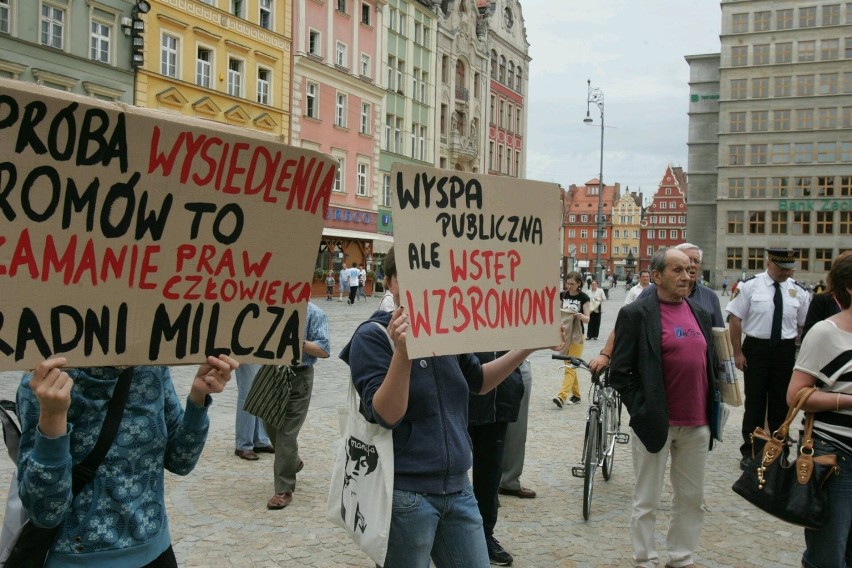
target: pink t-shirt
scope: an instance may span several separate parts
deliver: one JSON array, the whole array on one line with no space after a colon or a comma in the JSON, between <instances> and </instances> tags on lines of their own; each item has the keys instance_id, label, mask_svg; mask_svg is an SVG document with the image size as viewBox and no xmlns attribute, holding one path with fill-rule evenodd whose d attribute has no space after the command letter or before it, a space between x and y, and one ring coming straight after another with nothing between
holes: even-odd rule
<instances>
[{"instance_id":1,"label":"pink t-shirt","mask_svg":"<svg viewBox=\"0 0 852 568\"><path fill-rule=\"evenodd\" d=\"M687 303L683 301L679 303L668 303L660 301L662 333L662 357L664 380L669 412L669 425L674 426L701 426L708 424L707 413L708 380L706 365L706 340L696 319Z\"/></svg>"}]
</instances>

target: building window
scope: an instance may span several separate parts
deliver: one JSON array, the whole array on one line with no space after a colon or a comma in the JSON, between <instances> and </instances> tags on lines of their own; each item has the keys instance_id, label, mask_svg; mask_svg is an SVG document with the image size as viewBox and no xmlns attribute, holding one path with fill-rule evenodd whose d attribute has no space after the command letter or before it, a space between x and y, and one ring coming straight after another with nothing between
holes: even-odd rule
<instances>
[{"instance_id":1,"label":"building window","mask_svg":"<svg viewBox=\"0 0 852 568\"><path fill-rule=\"evenodd\" d=\"M827 94L837 94L839 86L839 77L838 73L825 73L820 75L820 94L826 95Z\"/></svg>"},{"instance_id":2,"label":"building window","mask_svg":"<svg viewBox=\"0 0 852 568\"><path fill-rule=\"evenodd\" d=\"M231 0L231 14L237 17L245 18L245 0Z\"/></svg>"},{"instance_id":3,"label":"building window","mask_svg":"<svg viewBox=\"0 0 852 568\"><path fill-rule=\"evenodd\" d=\"M341 156L335 156L338 160L338 167L335 176L333 187L332 186L333 191L343 193L345 189L344 187L345 171L345 158Z\"/></svg>"},{"instance_id":4,"label":"building window","mask_svg":"<svg viewBox=\"0 0 852 568\"><path fill-rule=\"evenodd\" d=\"M833 223L834 211L816 211L816 235L833 235Z\"/></svg>"},{"instance_id":5,"label":"building window","mask_svg":"<svg viewBox=\"0 0 852 568\"><path fill-rule=\"evenodd\" d=\"M405 61L397 58L396 75L396 89L399 94L404 94L404 77Z\"/></svg>"},{"instance_id":6,"label":"building window","mask_svg":"<svg viewBox=\"0 0 852 568\"><path fill-rule=\"evenodd\" d=\"M758 32L761 31L766 31L770 30L771 20L771 11L761 11L759 12L755 12L754 17L754 31Z\"/></svg>"},{"instance_id":7,"label":"building window","mask_svg":"<svg viewBox=\"0 0 852 568\"><path fill-rule=\"evenodd\" d=\"M820 142L817 146L817 163L832 163L836 161L836 142Z\"/></svg>"},{"instance_id":8,"label":"building window","mask_svg":"<svg viewBox=\"0 0 852 568\"><path fill-rule=\"evenodd\" d=\"M196 68L196 84L205 88L211 88L212 80L212 70L213 52L209 49L201 47L197 47Z\"/></svg>"},{"instance_id":9,"label":"building window","mask_svg":"<svg viewBox=\"0 0 852 568\"><path fill-rule=\"evenodd\" d=\"M732 33L744 33L749 31L749 13L736 13L732 15Z\"/></svg>"},{"instance_id":10,"label":"building window","mask_svg":"<svg viewBox=\"0 0 852 568\"><path fill-rule=\"evenodd\" d=\"M752 80L752 98L765 98L769 96L769 78L756 78Z\"/></svg>"},{"instance_id":11,"label":"building window","mask_svg":"<svg viewBox=\"0 0 852 568\"><path fill-rule=\"evenodd\" d=\"M777 64L792 63L792 42L786 42L784 43L777 43L775 47L775 63Z\"/></svg>"},{"instance_id":12,"label":"building window","mask_svg":"<svg viewBox=\"0 0 852 568\"><path fill-rule=\"evenodd\" d=\"M234 58L229 58L228 65L228 94L232 96L239 97L243 97L243 74L244 64L241 60Z\"/></svg>"},{"instance_id":13,"label":"building window","mask_svg":"<svg viewBox=\"0 0 852 568\"><path fill-rule=\"evenodd\" d=\"M356 192L358 196L367 197L368 193L369 165L364 162L358 162L356 176Z\"/></svg>"},{"instance_id":14,"label":"building window","mask_svg":"<svg viewBox=\"0 0 852 568\"><path fill-rule=\"evenodd\" d=\"M812 143L795 143L795 163L811 163L813 150L812 149Z\"/></svg>"},{"instance_id":15,"label":"building window","mask_svg":"<svg viewBox=\"0 0 852 568\"><path fill-rule=\"evenodd\" d=\"M178 77L178 60L179 38L166 34L162 35L161 52L161 67L160 72L162 75L174 78Z\"/></svg>"},{"instance_id":16,"label":"building window","mask_svg":"<svg viewBox=\"0 0 852 568\"><path fill-rule=\"evenodd\" d=\"M66 10L60 7L44 4L41 7L41 44L58 49L64 49L64 34Z\"/></svg>"},{"instance_id":17,"label":"building window","mask_svg":"<svg viewBox=\"0 0 852 568\"><path fill-rule=\"evenodd\" d=\"M790 159L790 147L789 143L784 143L780 144L773 144L772 164L785 164L789 163Z\"/></svg>"},{"instance_id":18,"label":"building window","mask_svg":"<svg viewBox=\"0 0 852 568\"><path fill-rule=\"evenodd\" d=\"M388 56L387 69L387 89L391 91L395 91L395 72L396 58L393 56Z\"/></svg>"},{"instance_id":19,"label":"building window","mask_svg":"<svg viewBox=\"0 0 852 568\"><path fill-rule=\"evenodd\" d=\"M840 211L839 226L839 234L844 235L852 235L852 211Z\"/></svg>"},{"instance_id":20,"label":"building window","mask_svg":"<svg viewBox=\"0 0 852 568\"><path fill-rule=\"evenodd\" d=\"M808 7L799 8L799 28L808 28L816 26L816 6L812 6Z\"/></svg>"},{"instance_id":21,"label":"building window","mask_svg":"<svg viewBox=\"0 0 852 568\"><path fill-rule=\"evenodd\" d=\"M833 129L837 127L837 108L833 107L829 108L822 108L818 109L818 127L821 129Z\"/></svg>"},{"instance_id":22,"label":"building window","mask_svg":"<svg viewBox=\"0 0 852 568\"><path fill-rule=\"evenodd\" d=\"M111 57L111 48L112 26L106 23L92 20L91 24L90 51L90 56L92 60L98 61L104 63L110 63Z\"/></svg>"},{"instance_id":23,"label":"building window","mask_svg":"<svg viewBox=\"0 0 852 568\"><path fill-rule=\"evenodd\" d=\"M820 42L821 52L821 60L834 60L839 59L839 39L825 39Z\"/></svg>"},{"instance_id":24,"label":"building window","mask_svg":"<svg viewBox=\"0 0 852 568\"><path fill-rule=\"evenodd\" d=\"M810 235L810 211L793 211L793 235Z\"/></svg>"},{"instance_id":25,"label":"building window","mask_svg":"<svg viewBox=\"0 0 852 568\"><path fill-rule=\"evenodd\" d=\"M772 211L770 214L770 233L776 235L787 235L787 225L788 211Z\"/></svg>"},{"instance_id":26,"label":"building window","mask_svg":"<svg viewBox=\"0 0 852 568\"><path fill-rule=\"evenodd\" d=\"M305 113L307 117L318 119L318 84L307 81L305 90L306 98Z\"/></svg>"},{"instance_id":27,"label":"building window","mask_svg":"<svg viewBox=\"0 0 852 568\"><path fill-rule=\"evenodd\" d=\"M308 53L317 56L321 56L321 39L320 32L316 30L309 30L308 43Z\"/></svg>"},{"instance_id":28,"label":"building window","mask_svg":"<svg viewBox=\"0 0 852 568\"><path fill-rule=\"evenodd\" d=\"M752 111L751 115L752 121L752 131L768 131L768 111Z\"/></svg>"},{"instance_id":29,"label":"building window","mask_svg":"<svg viewBox=\"0 0 852 568\"><path fill-rule=\"evenodd\" d=\"M371 71L371 59L369 55L362 53L361 56L360 75L363 77L369 78L372 76Z\"/></svg>"},{"instance_id":30,"label":"building window","mask_svg":"<svg viewBox=\"0 0 852 568\"><path fill-rule=\"evenodd\" d=\"M766 178L760 177L755 178L750 178L749 183L749 196L752 198L766 198L767 194L767 182Z\"/></svg>"},{"instance_id":31,"label":"building window","mask_svg":"<svg viewBox=\"0 0 852 568\"><path fill-rule=\"evenodd\" d=\"M730 145L729 148L729 165L745 165L745 145Z\"/></svg>"},{"instance_id":32,"label":"building window","mask_svg":"<svg viewBox=\"0 0 852 568\"><path fill-rule=\"evenodd\" d=\"M761 44L753 46L753 65L768 65L770 62L770 48L769 44Z\"/></svg>"},{"instance_id":33,"label":"building window","mask_svg":"<svg viewBox=\"0 0 852 568\"><path fill-rule=\"evenodd\" d=\"M335 125L344 128L347 126L346 116L347 104L347 95L339 92L336 94L335 105Z\"/></svg>"},{"instance_id":34,"label":"building window","mask_svg":"<svg viewBox=\"0 0 852 568\"><path fill-rule=\"evenodd\" d=\"M271 105L271 80L272 74L271 70L263 68L258 68L257 77L257 103L265 105Z\"/></svg>"},{"instance_id":35,"label":"building window","mask_svg":"<svg viewBox=\"0 0 852 568\"><path fill-rule=\"evenodd\" d=\"M840 22L840 4L834 4L832 5L827 5L822 7L822 26L838 25ZM847 4L847 10L850 8Z\"/></svg>"},{"instance_id":36,"label":"building window","mask_svg":"<svg viewBox=\"0 0 852 568\"><path fill-rule=\"evenodd\" d=\"M726 268L730 270L741 270L743 266L743 255L742 248L734 248L728 247L726 253Z\"/></svg>"},{"instance_id":37,"label":"building window","mask_svg":"<svg viewBox=\"0 0 852 568\"><path fill-rule=\"evenodd\" d=\"M844 197L848 197L852 196L852 176L841 176L840 179L839 192L840 190L840 196Z\"/></svg>"},{"instance_id":38,"label":"building window","mask_svg":"<svg viewBox=\"0 0 852 568\"><path fill-rule=\"evenodd\" d=\"M845 38L844 57L848 59L852 58L852 37ZM2 4L0 4L0 17L2 19ZM1 25L2 21L0 18L0 23Z\"/></svg>"},{"instance_id":39,"label":"building window","mask_svg":"<svg viewBox=\"0 0 852 568\"><path fill-rule=\"evenodd\" d=\"M833 197L835 192L834 191L835 176L817 176L816 195L819 197Z\"/></svg>"},{"instance_id":40,"label":"building window","mask_svg":"<svg viewBox=\"0 0 852 568\"><path fill-rule=\"evenodd\" d=\"M727 233L733 235L740 235L744 233L744 211L727 211Z\"/></svg>"},{"instance_id":41,"label":"building window","mask_svg":"<svg viewBox=\"0 0 852 568\"><path fill-rule=\"evenodd\" d=\"M506 60L505 56L501 55L499 56L498 75L498 81L504 85L506 81Z\"/></svg>"},{"instance_id":42,"label":"building window","mask_svg":"<svg viewBox=\"0 0 852 568\"><path fill-rule=\"evenodd\" d=\"M362 1L361 6L361 23L368 26L371 26L371 6L368 4Z\"/></svg>"},{"instance_id":43,"label":"building window","mask_svg":"<svg viewBox=\"0 0 852 568\"><path fill-rule=\"evenodd\" d=\"M427 147L426 143L427 139L427 127L423 125L419 126L418 139L418 158L424 162L427 158Z\"/></svg>"},{"instance_id":44,"label":"building window","mask_svg":"<svg viewBox=\"0 0 852 568\"><path fill-rule=\"evenodd\" d=\"M382 179L382 184L381 205L385 207L391 207L391 179L390 174L383 174Z\"/></svg>"},{"instance_id":45,"label":"building window","mask_svg":"<svg viewBox=\"0 0 852 568\"><path fill-rule=\"evenodd\" d=\"M815 83L814 79L814 75L801 75L797 77L797 96L814 96L814 87Z\"/></svg>"},{"instance_id":46,"label":"building window","mask_svg":"<svg viewBox=\"0 0 852 568\"><path fill-rule=\"evenodd\" d=\"M340 12L345 13L347 12L346 7L346 0L337 0L337 10Z\"/></svg>"},{"instance_id":47,"label":"building window","mask_svg":"<svg viewBox=\"0 0 852 568\"><path fill-rule=\"evenodd\" d=\"M791 9L776 10L776 28L779 30L788 30L793 28L793 10Z\"/></svg>"},{"instance_id":48,"label":"building window","mask_svg":"<svg viewBox=\"0 0 852 568\"><path fill-rule=\"evenodd\" d=\"M764 248L750 248L747 249L747 269L751 271L759 271L763 270L763 264Z\"/></svg>"},{"instance_id":49,"label":"building window","mask_svg":"<svg viewBox=\"0 0 852 568\"><path fill-rule=\"evenodd\" d=\"M751 160L751 165L762 165L767 163L767 144L752 144L750 148Z\"/></svg>"},{"instance_id":50,"label":"building window","mask_svg":"<svg viewBox=\"0 0 852 568\"><path fill-rule=\"evenodd\" d=\"M268 29L272 29L272 0L259 0L259 24L261 28Z\"/></svg>"},{"instance_id":51,"label":"building window","mask_svg":"<svg viewBox=\"0 0 852 568\"><path fill-rule=\"evenodd\" d=\"M811 177L806 176L804 177L794 177L794 197L798 198L807 197L811 197L811 184L812 182Z\"/></svg>"},{"instance_id":52,"label":"building window","mask_svg":"<svg viewBox=\"0 0 852 568\"><path fill-rule=\"evenodd\" d=\"M841 120L842 128L852 128L852 107L842 107L841 112Z\"/></svg>"},{"instance_id":53,"label":"building window","mask_svg":"<svg viewBox=\"0 0 852 568\"><path fill-rule=\"evenodd\" d=\"M746 112L730 112L730 132L745 132L745 124Z\"/></svg>"},{"instance_id":54,"label":"building window","mask_svg":"<svg viewBox=\"0 0 852 568\"><path fill-rule=\"evenodd\" d=\"M10 4L11 0L0 0L0 33L11 33L11 9Z\"/></svg>"},{"instance_id":55,"label":"building window","mask_svg":"<svg viewBox=\"0 0 852 568\"><path fill-rule=\"evenodd\" d=\"M342 67L347 67L347 47L344 43L338 42L336 43L335 60L335 65Z\"/></svg>"},{"instance_id":56,"label":"building window","mask_svg":"<svg viewBox=\"0 0 852 568\"><path fill-rule=\"evenodd\" d=\"M781 76L775 78L775 89L774 93L776 97L787 97L791 96L792 92L792 76Z\"/></svg>"},{"instance_id":57,"label":"building window","mask_svg":"<svg viewBox=\"0 0 852 568\"><path fill-rule=\"evenodd\" d=\"M747 79L732 79L730 82L730 98L734 100L741 100L747 97Z\"/></svg>"},{"instance_id":58,"label":"building window","mask_svg":"<svg viewBox=\"0 0 852 568\"><path fill-rule=\"evenodd\" d=\"M773 122L774 130L779 131L786 131L790 129L790 120L791 112L788 108L788 110L777 110L773 111Z\"/></svg>"},{"instance_id":59,"label":"building window","mask_svg":"<svg viewBox=\"0 0 852 568\"><path fill-rule=\"evenodd\" d=\"M428 84L428 73L425 71L421 71L420 94L420 102L428 105L428 91L429 93Z\"/></svg>"},{"instance_id":60,"label":"building window","mask_svg":"<svg viewBox=\"0 0 852 568\"><path fill-rule=\"evenodd\" d=\"M360 128L359 130L361 134L369 135L371 131L370 127L371 119L371 104L362 102L361 104L360 123Z\"/></svg>"},{"instance_id":61,"label":"building window","mask_svg":"<svg viewBox=\"0 0 852 568\"><path fill-rule=\"evenodd\" d=\"M744 66L748 65L748 46L733 46L731 49L731 66Z\"/></svg>"},{"instance_id":62,"label":"building window","mask_svg":"<svg viewBox=\"0 0 852 568\"><path fill-rule=\"evenodd\" d=\"M728 197L733 198L742 198L744 195L744 178L728 178Z\"/></svg>"},{"instance_id":63,"label":"building window","mask_svg":"<svg viewBox=\"0 0 852 568\"><path fill-rule=\"evenodd\" d=\"M814 113L813 109L797 109L796 114L796 125L797 129L802 130L809 130L813 129L814 121Z\"/></svg>"},{"instance_id":64,"label":"building window","mask_svg":"<svg viewBox=\"0 0 852 568\"><path fill-rule=\"evenodd\" d=\"M810 62L815 61L815 41L811 40L807 41L799 41L797 46L798 50L798 62Z\"/></svg>"},{"instance_id":65,"label":"building window","mask_svg":"<svg viewBox=\"0 0 852 568\"><path fill-rule=\"evenodd\" d=\"M796 253L797 269L803 271L809 271L809 249L794 249Z\"/></svg>"}]
</instances>

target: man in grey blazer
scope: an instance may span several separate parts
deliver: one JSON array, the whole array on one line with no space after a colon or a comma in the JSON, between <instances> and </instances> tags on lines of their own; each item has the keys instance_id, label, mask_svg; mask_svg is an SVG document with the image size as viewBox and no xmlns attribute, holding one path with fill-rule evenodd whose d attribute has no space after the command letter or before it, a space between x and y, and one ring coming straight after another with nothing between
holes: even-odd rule
<instances>
[{"instance_id":1,"label":"man in grey blazer","mask_svg":"<svg viewBox=\"0 0 852 568\"><path fill-rule=\"evenodd\" d=\"M690 290L690 258L673 247L656 252L651 262L652 278L657 288L656 294L623 307L617 318L615 343L611 362L610 383L619 393L630 415L630 425L634 433L632 445L635 481L631 522L631 534L634 567L656 567L659 561L654 538L656 515L669 454L671 458L670 478L674 493L667 542L669 560L667 568L694 567L692 555L699 542L703 521L702 507L705 463L712 441L710 423L715 387L715 352L712 345L711 315L687 297Z\"/></svg>"}]
</instances>

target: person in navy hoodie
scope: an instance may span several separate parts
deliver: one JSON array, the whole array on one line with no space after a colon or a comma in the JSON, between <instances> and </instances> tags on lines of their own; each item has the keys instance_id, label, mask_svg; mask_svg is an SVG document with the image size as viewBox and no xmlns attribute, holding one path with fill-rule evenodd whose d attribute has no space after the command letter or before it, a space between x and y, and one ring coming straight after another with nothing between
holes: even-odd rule
<instances>
[{"instance_id":1,"label":"person in navy hoodie","mask_svg":"<svg viewBox=\"0 0 852 568\"><path fill-rule=\"evenodd\" d=\"M394 485L393 506L385 568L428 566L430 557L438 568L449 566L484 568L490 565L483 530L483 524L467 473L471 467L471 445L467 430L469 392L486 394L505 379L534 349L513 350L484 365L472 354L427 357L410 360L406 348L406 335L409 329L409 316L399 304L399 289L393 247L383 261L386 284L393 294L397 308L392 312L377 311L358 328L339 356L350 366L353 383L361 399L361 411L367 420L393 430L394 454ZM387 335L372 322L387 326Z\"/></svg>"}]
</instances>

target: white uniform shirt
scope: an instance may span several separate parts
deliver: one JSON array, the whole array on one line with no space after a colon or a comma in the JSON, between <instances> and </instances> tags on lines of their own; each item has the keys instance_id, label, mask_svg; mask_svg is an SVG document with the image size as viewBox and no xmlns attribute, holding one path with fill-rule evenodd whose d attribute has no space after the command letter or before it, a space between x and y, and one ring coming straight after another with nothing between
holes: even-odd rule
<instances>
[{"instance_id":1,"label":"white uniform shirt","mask_svg":"<svg viewBox=\"0 0 852 568\"><path fill-rule=\"evenodd\" d=\"M775 287L767 271L738 284L737 295L726 307L726 311L742 320L742 331L745 336L761 339L770 339L774 307ZM803 327L810 302L810 294L792 279L788 279L780 285L783 304L781 339L794 339L798 334L798 328Z\"/></svg>"},{"instance_id":2,"label":"white uniform shirt","mask_svg":"<svg viewBox=\"0 0 852 568\"><path fill-rule=\"evenodd\" d=\"M647 286L643 287L639 284L638 284L629 289L624 301L625 305L629 304L636 300L641 293L647 288Z\"/></svg>"}]
</instances>

